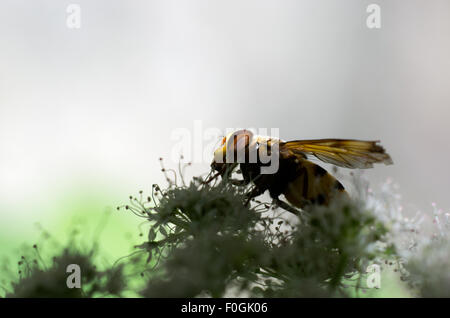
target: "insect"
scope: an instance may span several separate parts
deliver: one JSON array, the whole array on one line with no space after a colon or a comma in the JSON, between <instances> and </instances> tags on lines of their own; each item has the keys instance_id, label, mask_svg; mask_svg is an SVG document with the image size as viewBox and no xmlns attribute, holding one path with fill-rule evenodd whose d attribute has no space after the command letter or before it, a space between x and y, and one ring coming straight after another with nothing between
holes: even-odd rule
<instances>
[{"instance_id":1,"label":"insect","mask_svg":"<svg viewBox=\"0 0 450 318\"><path fill-rule=\"evenodd\" d=\"M345 139L328 139L284 141L274 137L254 135L250 130L243 129L229 134L223 138L221 144L215 151L211 166L216 173L208 182L219 176L230 176L239 164L243 180L228 179L236 185L247 185L253 182L254 186L247 196L247 204L254 198L262 194L267 190L276 204L289 211L297 213L292 207L303 208L311 204L327 205L336 195L348 195L343 185L322 167L310 161L309 158L314 157L320 160L340 167L364 169L373 167L373 163L393 164L392 159L378 143L378 141L368 141ZM266 168L273 163L273 160L277 160L278 168L275 173L262 173L262 169ZM279 199L282 194L291 205ZM270 157L269 161L262 159Z\"/></svg>"}]
</instances>

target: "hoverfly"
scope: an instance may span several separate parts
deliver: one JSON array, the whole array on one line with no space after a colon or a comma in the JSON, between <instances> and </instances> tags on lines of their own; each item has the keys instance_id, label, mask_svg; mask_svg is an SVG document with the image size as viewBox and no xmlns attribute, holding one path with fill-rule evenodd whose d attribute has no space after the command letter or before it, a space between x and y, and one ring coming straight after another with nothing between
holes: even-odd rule
<instances>
[{"instance_id":1,"label":"hoverfly","mask_svg":"<svg viewBox=\"0 0 450 318\"><path fill-rule=\"evenodd\" d=\"M211 166L216 173L209 181L219 176L230 176L234 169L239 165L243 180L236 180L230 179L235 185L246 185L253 183L254 187L248 194L246 203L268 190L275 203L287 210L296 213L289 204L279 199L282 194L292 206L302 209L309 204L327 205L333 197L339 194L347 195L343 185L322 167L312 162L307 158L314 157L326 163L330 163L339 167L364 169L373 167L373 163L383 163L388 165L393 163L391 157L387 154L382 146L378 145L378 141L368 141L345 139L327 139L286 141L276 138L256 135L248 130L239 130L223 138L221 144L215 151ZM263 153L273 155L276 148L277 156L271 156L272 160L278 160L278 168L276 172L271 174L262 174L260 169L272 163L268 162L263 163L261 159ZM237 160L237 153L244 154L244 160ZM256 160L248 160L252 152Z\"/></svg>"}]
</instances>

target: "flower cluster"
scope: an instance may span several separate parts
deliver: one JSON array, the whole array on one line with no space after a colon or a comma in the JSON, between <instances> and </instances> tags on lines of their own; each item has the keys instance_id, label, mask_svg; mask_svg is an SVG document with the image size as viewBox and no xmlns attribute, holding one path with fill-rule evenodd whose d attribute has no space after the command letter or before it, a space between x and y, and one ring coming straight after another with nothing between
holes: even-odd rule
<instances>
[{"instance_id":1,"label":"flower cluster","mask_svg":"<svg viewBox=\"0 0 450 318\"><path fill-rule=\"evenodd\" d=\"M363 201L343 199L326 206L312 206L296 216L268 203L254 200L250 206L245 205L245 196L250 188L235 186L226 179L210 184L199 178L194 178L191 183L179 185L172 181L165 190L154 184L152 194L144 200L143 192L137 197L130 196L130 204L122 207L149 221L148 241L136 247L148 253L149 279L141 295L148 297L191 297L205 295L217 297L231 294L235 295L276 297L327 296L350 296L351 286L357 289L364 288L367 265L378 260L392 259L393 246L389 241L386 226Z\"/></svg>"}]
</instances>

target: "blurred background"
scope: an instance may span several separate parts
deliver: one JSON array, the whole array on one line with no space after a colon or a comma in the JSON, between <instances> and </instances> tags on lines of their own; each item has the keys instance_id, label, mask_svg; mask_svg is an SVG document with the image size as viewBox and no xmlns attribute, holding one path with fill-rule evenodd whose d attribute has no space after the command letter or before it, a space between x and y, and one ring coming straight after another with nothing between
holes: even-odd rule
<instances>
[{"instance_id":1,"label":"blurred background","mask_svg":"<svg viewBox=\"0 0 450 318\"><path fill-rule=\"evenodd\" d=\"M200 120L204 128L278 128L282 139L339 138L379 139L393 157L394 166L379 166L365 173L375 184L389 178L399 184L403 200L415 210L430 211L432 201L445 210L450 210L450 169L448 164L450 133L450 2L443 0L426 1L412 0L385 1L215 0L105 1L1 0L0 9L0 257L14 251L23 243L32 243L39 234L36 222L63 240L69 227L81 217L88 227L95 227L103 211L127 202L128 195L151 189L152 183L165 183L157 158L167 158L166 166L177 165L171 158L175 142L171 136L180 127L193 132L195 120ZM113 257L125 255L130 250L130 241L137 240L137 219L129 213L113 211L104 234L105 247ZM366 24L367 6L376 2L381 8L381 29L369 29ZM81 29L67 28L67 8L73 2L81 7ZM210 162L194 163L188 175L208 172Z\"/></svg>"}]
</instances>

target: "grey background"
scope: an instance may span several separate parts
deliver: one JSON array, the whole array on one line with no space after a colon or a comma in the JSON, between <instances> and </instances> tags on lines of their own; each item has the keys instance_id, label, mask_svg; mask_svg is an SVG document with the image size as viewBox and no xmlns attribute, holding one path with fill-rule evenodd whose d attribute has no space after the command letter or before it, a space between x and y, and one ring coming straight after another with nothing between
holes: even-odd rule
<instances>
[{"instance_id":1,"label":"grey background","mask_svg":"<svg viewBox=\"0 0 450 318\"><path fill-rule=\"evenodd\" d=\"M450 206L449 136L450 68L450 2L444 0L424 1L327 1L207 0L115 1L77 1L82 10L82 28L73 31L66 27L68 1L35 1L1 0L0 5L0 198L3 220L13 220L19 211L39 219L39 212L22 209L24 199L36 207L53 198L41 195L67 191L65 185L75 182L94 188L98 186L107 193L124 193L123 198L133 191L163 180L157 157L169 157L174 143L169 137L176 128L192 129L194 120L202 120L204 127L278 127L282 139L338 138L380 139L393 158L395 165L366 171L375 184L390 177L399 184L404 200L418 209L429 210L432 201L447 210ZM374 2L381 6L382 29L371 30L366 27L366 6ZM194 165L189 173L193 174L207 171L208 163Z\"/></svg>"}]
</instances>

